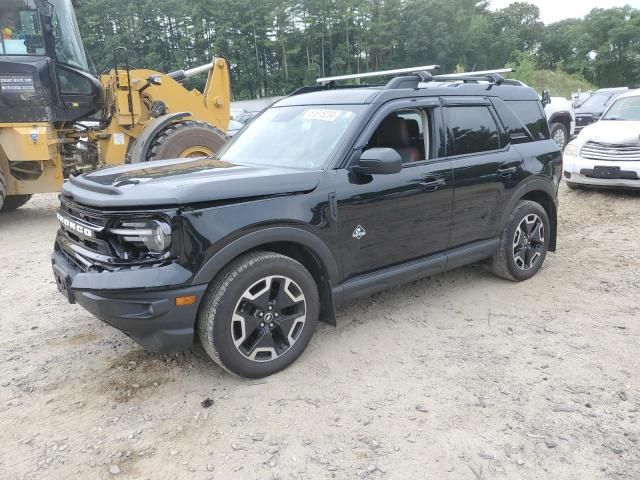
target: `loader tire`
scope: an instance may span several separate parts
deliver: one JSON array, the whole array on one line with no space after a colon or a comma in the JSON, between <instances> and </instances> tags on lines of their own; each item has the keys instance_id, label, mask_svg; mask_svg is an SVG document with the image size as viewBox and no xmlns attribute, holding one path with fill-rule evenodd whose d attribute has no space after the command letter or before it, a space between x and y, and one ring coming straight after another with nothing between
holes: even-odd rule
<instances>
[{"instance_id":1,"label":"loader tire","mask_svg":"<svg viewBox=\"0 0 640 480\"><path fill-rule=\"evenodd\" d=\"M6 181L1 171L0 174L0 213L3 213L15 210L25 204L32 196L28 194L24 195L7 195Z\"/></svg>"},{"instance_id":2,"label":"loader tire","mask_svg":"<svg viewBox=\"0 0 640 480\"><path fill-rule=\"evenodd\" d=\"M7 212L12 211L22 206L28 202L32 195L26 194L24 195L16 195L6 196L1 210L0 212L4 213Z\"/></svg>"},{"instance_id":3,"label":"loader tire","mask_svg":"<svg viewBox=\"0 0 640 480\"><path fill-rule=\"evenodd\" d=\"M6 197L6 183L3 175L1 171L0 172L0 211L4 211L4 205Z\"/></svg>"},{"instance_id":4,"label":"loader tire","mask_svg":"<svg viewBox=\"0 0 640 480\"><path fill-rule=\"evenodd\" d=\"M158 134L150 148L146 159L147 161L179 158L189 158L208 157L212 156L228 141L228 137L220 130L206 122L188 121L175 123L170 125Z\"/></svg>"}]
</instances>

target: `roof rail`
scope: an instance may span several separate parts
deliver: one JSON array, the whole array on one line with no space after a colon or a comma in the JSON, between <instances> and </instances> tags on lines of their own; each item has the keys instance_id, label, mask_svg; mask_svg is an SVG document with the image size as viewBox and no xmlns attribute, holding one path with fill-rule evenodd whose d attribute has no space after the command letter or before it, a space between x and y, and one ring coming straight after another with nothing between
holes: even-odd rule
<instances>
[{"instance_id":1,"label":"roof rail","mask_svg":"<svg viewBox=\"0 0 640 480\"><path fill-rule=\"evenodd\" d=\"M324 77L316 79L316 83L321 84L327 84L331 82L354 79L387 76L416 73L421 72L430 72L439 68L439 65L430 65L426 66L422 66L380 71L368 72L355 74L351 74L329 77Z\"/></svg>"}]
</instances>

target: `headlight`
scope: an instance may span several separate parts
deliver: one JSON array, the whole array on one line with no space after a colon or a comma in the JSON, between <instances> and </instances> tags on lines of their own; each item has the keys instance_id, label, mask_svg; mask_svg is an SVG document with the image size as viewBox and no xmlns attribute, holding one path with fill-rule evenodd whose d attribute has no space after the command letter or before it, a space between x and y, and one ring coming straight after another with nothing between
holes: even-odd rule
<instances>
[{"instance_id":1,"label":"headlight","mask_svg":"<svg viewBox=\"0 0 640 480\"><path fill-rule=\"evenodd\" d=\"M579 155L579 147L576 142L571 142L565 147L564 154L565 156L569 156L578 157Z\"/></svg>"},{"instance_id":2,"label":"headlight","mask_svg":"<svg viewBox=\"0 0 640 480\"><path fill-rule=\"evenodd\" d=\"M162 221L156 220L149 220L147 221L124 221L120 223L119 227L110 229L109 232L114 235L119 236L122 241L136 245L144 245L151 253L163 253L171 246L171 229L170 225Z\"/></svg>"}]
</instances>

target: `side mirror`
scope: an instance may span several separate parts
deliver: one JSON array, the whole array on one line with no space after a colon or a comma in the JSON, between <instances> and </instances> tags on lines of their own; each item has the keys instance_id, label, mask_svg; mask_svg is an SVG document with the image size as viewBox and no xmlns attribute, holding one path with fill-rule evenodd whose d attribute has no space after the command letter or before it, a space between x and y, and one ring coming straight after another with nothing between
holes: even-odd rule
<instances>
[{"instance_id":1,"label":"side mirror","mask_svg":"<svg viewBox=\"0 0 640 480\"><path fill-rule=\"evenodd\" d=\"M542 100L543 107L545 107L549 104L551 103L551 98L550 93L548 90L544 90L542 93Z\"/></svg>"},{"instance_id":2,"label":"side mirror","mask_svg":"<svg viewBox=\"0 0 640 480\"><path fill-rule=\"evenodd\" d=\"M399 153L395 150L391 148L371 148L362 153L357 165L352 168L354 172L367 175L386 174L393 174L402 171L402 159Z\"/></svg>"}]
</instances>

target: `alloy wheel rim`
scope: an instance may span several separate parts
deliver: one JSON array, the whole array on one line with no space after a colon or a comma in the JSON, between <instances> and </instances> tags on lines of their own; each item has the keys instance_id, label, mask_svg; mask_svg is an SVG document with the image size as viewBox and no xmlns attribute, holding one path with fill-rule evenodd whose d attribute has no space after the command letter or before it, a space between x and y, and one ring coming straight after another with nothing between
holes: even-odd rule
<instances>
[{"instance_id":1,"label":"alloy wheel rim","mask_svg":"<svg viewBox=\"0 0 640 480\"><path fill-rule=\"evenodd\" d=\"M239 353L249 360L262 363L275 360L290 350L300 337L306 321L306 300L302 290L296 282L290 278L282 275L274 275L260 279L245 290L236 304L232 317L231 332L232 341Z\"/></svg>"},{"instance_id":2,"label":"alloy wheel rim","mask_svg":"<svg viewBox=\"0 0 640 480\"><path fill-rule=\"evenodd\" d=\"M187 148L179 154L179 158L195 158L208 157L213 156L214 152L210 148L202 146L193 146Z\"/></svg>"},{"instance_id":3,"label":"alloy wheel rim","mask_svg":"<svg viewBox=\"0 0 640 480\"><path fill-rule=\"evenodd\" d=\"M564 132L561 128L558 128L554 133L553 139L557 144L560 148L563 148L566 142L566 138Z\"/></svg>"},{"instance_id":4,"label":"alloy wheel rim","mask_svg":"<svg viewBox=\"0 0 640 480\"><path fill-rule=\"evenodd\" d=\"M520 270L527 271L534 267L540 259L544 250L544 225L540 217L535 214L531 214L524 217L518 225L515 231L513 239L513 257L515 264Z\"/></svg>"}]
</instances>

